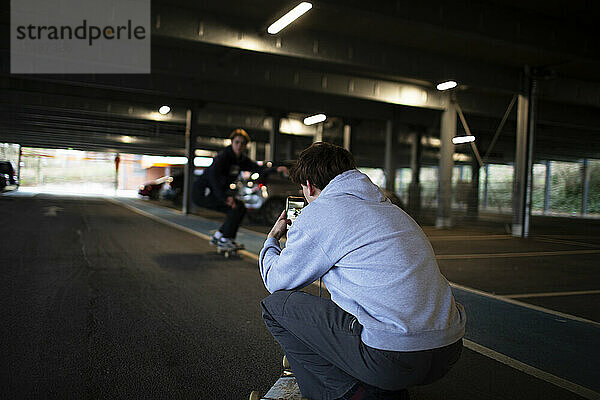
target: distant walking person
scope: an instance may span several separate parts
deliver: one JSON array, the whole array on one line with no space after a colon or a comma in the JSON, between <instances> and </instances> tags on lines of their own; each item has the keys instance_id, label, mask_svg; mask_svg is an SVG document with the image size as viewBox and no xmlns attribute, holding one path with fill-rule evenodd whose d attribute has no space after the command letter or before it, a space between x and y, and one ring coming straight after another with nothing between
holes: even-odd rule
<instances>
[{"instance_id":1,"label":"distant walking person","mask_svg":"<svg viewBox=\"0 0 600 400\"><path fill-rule=\"evenodd\" d=\"M246 207L242 201L235 199L234 192L229 186L238 179L239 171L264 172L270 169L259 165L248 157L245 153L250 137L244 129L236 129L230 134L231 144L221 151L214 157L213 162L194 183L193 194L194 202L199 206L227 213L225 221L211 239L211 243L223 248L238 248L235 239L241 222L246 212ZM275 168L278 172L287 171L285 166Z\"/></svg>"}]
</instances>

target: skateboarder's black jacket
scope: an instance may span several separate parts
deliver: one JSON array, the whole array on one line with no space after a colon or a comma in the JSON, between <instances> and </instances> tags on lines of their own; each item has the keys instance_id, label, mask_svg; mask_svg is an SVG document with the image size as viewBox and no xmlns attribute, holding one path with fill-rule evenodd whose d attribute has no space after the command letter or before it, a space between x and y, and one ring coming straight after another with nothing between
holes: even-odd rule
<instances>
[{"instance_id":1,"label":"skateboarder's black jacket","mask_svg":"<svg viewBox=\"0 0 600 400\"><path fill-rule=\"evenodd\" d=\"M199 178L196 183L196 189L200 196L204 195L205 189L208 187L217 199L224 202L228 196L234 195L229 185L237 180L240 171L261 172L271 169L258 164L243 153L239 158L235 154L231 146L227 146L214 157L213 162L204 172Z\"/></svg>"}]
</instances>

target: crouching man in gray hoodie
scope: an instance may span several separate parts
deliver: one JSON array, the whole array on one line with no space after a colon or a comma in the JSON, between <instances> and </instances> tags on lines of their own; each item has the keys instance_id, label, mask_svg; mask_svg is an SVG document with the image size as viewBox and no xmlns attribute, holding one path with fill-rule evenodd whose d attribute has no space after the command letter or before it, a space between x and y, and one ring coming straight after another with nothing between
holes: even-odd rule
<instances>
[{"instance_id":1,"label":"crouching man in gray hoodie","mask_svg":"<svg viewBox=\"0 0 600 400\"><path fill-rule=\"evenodd\" d=\"M443 377L460 357L466 321L464 308L455 301L448 282L440 273L431 245L420 227L404 212L389 201L367 176L357 170L352 155L343 148L331 144L319 142L304 150L290 173L293 181L301 185L308 204L290 227L284 211L269 233L259 256L260 274L270 295L261 302L264 320L268 329L281 346L289 361L303 396L313 399L408 399L407 387L431 383ZM331 295L331 300L310 295L298 290L321 278ZM286 248L281 249L279 241L287 233Z\"/></svg>"}]
</instances>

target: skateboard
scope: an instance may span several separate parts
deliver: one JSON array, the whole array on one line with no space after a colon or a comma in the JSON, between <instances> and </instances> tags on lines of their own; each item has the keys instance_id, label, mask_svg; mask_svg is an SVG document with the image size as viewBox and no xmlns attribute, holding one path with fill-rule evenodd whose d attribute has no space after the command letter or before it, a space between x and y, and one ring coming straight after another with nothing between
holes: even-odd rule
<instances>
[{"instance_id":1,"label":"skateboard","mask_svg":"<svg viewBox=\"0 0 600 400\"><path fill-rule=\"evenodd\" d=\"M284 355L283 362L283 370L281 375L274 385L270 388L268 392L263 395L258 391L253 391L250 393L249 400L306 400L301 394L292 370L286 357Z\"/></svg>"},{"instance_id":2,"label":"skateboard","mask_svg":"<svg viewBox=\"0 0 600 400\"><path fill-rule=\"evenodd\" d=\"M211 239L209 239L209 244L216 247L218 255L219 254L224 254L225 258L229 258L229 257L233 256L237 257L239 255L237 251L245 249L244 245L239 244L234 248L230 248L222 247L217 244L213 243Z\"/></svg>"},{"instance_id":3,"label":"skateboard","mask_svg":"<svg viewBox=\"0 0 600 400\"><path fill-rule=\"evenodd\" d=\"M217 253L220 254L224 254L225 258L234 257L240 256L239 255L238 251L246 248L242 245L238 245L237 247L233 248L229 248L221 247L217 245Z\"/></svg>"}]
</instances>

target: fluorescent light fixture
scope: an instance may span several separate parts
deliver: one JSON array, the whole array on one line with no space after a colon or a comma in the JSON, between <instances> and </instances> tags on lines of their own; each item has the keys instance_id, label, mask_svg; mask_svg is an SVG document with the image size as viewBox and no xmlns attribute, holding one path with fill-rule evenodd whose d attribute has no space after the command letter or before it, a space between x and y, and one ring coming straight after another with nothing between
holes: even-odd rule
<instances>
[{"instance_id":1,"label":"fluorescent light fixture","mask_svg":"<svg viewBox=\"0 0 600 400\"><path fill-rule=\"evenodd\" d=\"M305 125L310 125L322 122L326 120L326 115L324 114L315 114L317 115L310 116L305 118L303 121Z\"/></svg>"},{"instance_id":2,"label":"fluorescent light fixture","mask_svg":"<svg viewBox=\"0 0 600 400\"><path fill-rule=\"evenodd\" d=\"M171 110L171 109L168 105L164 105L159 108L159 112L161 115L165 115L169 113Z\"/></svg>"},{"instance_id":3,"label":"fluorescent light fixture","mask_svg":"<svg viewBox=\"0 0 600 400\"><path fill-rule=\"evenodd\" d=\"M276 34L302 15L312 8L312 4L308 2L302 2L294 8L271 25L267 29L268 33L272 34Z\"/></svg>"},{"instance_id":4,"label":"fluorescent light fixture","mask_svg":"<svg viewBox=\"0 0 600 400\"><path fill-rule=\"evenodd\" d=\"M452 140L453 144L461 144L465 143L474 142L475 140L475 136L457 136L459 137L454 137Z\"/></svg>"},{"instance_id":5,"label":"fluorescent light fixture","mask_svg":"<svg viewBox=\"0 0 600 400\"><path fill-rule=\"evenodd\" d=\"M194 165L197 167L208 167L213 163L213 159L214 158L210 157L199 156L194 158Z\"/></svg>"},{"instance_id":6,"label":"fluorescent light fixture","mask_svg":"<svg viewBox=\"0 0 600 400\"><path fill-rule=\"evenodd\" d=\"M437 87L438 90L442 91L454 88L457 86L457 82L451 80L449 81L448 81L438 84Z\"/></svg>"},{"instance_id":7,"label":"fluorescent light fixture","mask_svg":"<svg viewBox=\"0 0 600 400\"><path fill-rule=\"evenodd\" d=\"M133 138L133 137L124 135L120 137L120 141L123 143L131 143L135 142L135 138Z\"/></svg>"}]
</instances>

